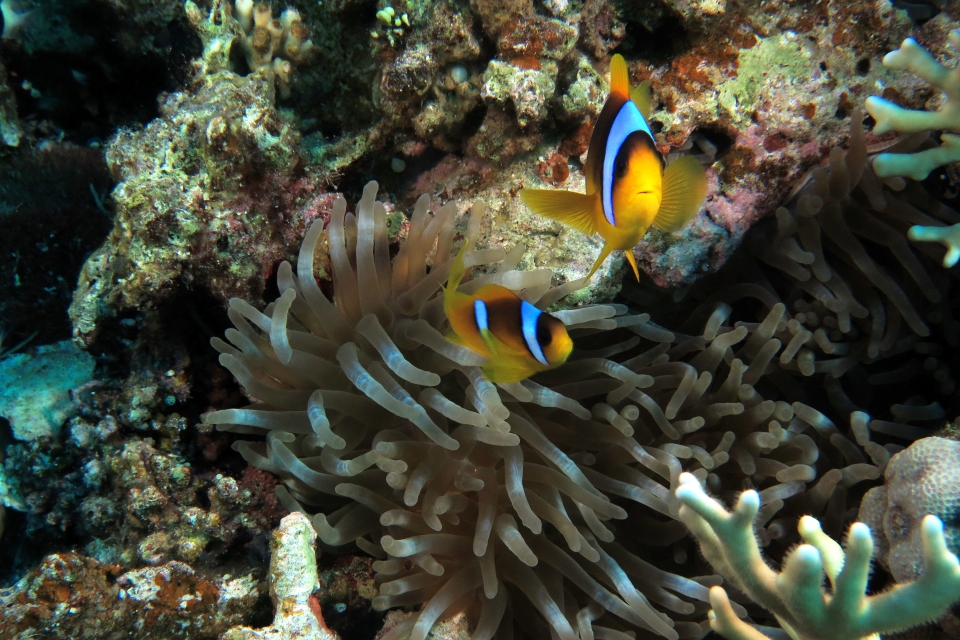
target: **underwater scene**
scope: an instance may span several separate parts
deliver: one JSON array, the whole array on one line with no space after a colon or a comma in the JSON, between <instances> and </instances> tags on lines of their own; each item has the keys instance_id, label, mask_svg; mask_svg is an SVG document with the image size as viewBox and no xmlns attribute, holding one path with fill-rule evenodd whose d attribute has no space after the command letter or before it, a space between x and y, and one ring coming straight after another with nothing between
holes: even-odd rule
<instances>
[{"instance_id":1,"label":"underwater scene","mask_svg":"<svg viewBox=\"0 0 960 640\"><path fill-rule=\"evenodd\" d=\"M960 640L960 0L0 0L0 639L501 640Z\"/></svg>"}]
</instances>

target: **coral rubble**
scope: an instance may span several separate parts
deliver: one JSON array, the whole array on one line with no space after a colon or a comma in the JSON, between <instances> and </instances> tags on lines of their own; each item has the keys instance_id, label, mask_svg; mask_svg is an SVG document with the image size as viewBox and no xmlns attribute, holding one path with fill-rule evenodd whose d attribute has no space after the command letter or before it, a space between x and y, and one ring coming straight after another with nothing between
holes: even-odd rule
<instances>
[{"instance_id":1,"label":"coral rubble","mask_svg":"<svg viewBox=\"0 0 960 640\"><path fill-rule=\"evenodd\" d=\"M57 435L62 424L75 413L76 409L69 396L70 391L90 381L94 367L94 358L68 341L42 346L33 354L18 354L0 361L0 378L6 381L0 392L0 415L10 422L14 438L21 441L35 440L42 437L50 438Z\"/></svg>"},{"instance_id":2,"label":"coral rubble","mask_svg":"<svg viewBox=\"0 0 960 640\"><path fill-rule=\"evenodd\" d=\"M221 640L278 640L297 638L312 640L335 640L339 638L325 626L314 592L318 589L316 556L313 548L316 538L316 534L308 519L302 513L292 513L284 518L273 535L269 577L270 591L276 614L272 625L263 629L254 629L247 627L235 627L222 635Z\"/></svg>"},{"instance_id":3,"label":"coral rubble","mask_svg":"<svg viewBox=\"0 0 960 640\"><path fill-rule=\"evenodd\" d=\"M122 568L73 553L62 553L49 556L13 587L0 590L0 624L3 637L43 637L96 638L119 637L134 633L143 638L189 638L216 637L241 620L259 596L252 576L224 577L213 580L201 576L184 563L173 562L160 566L123 572Z\"/></svg>"}]
</instances>

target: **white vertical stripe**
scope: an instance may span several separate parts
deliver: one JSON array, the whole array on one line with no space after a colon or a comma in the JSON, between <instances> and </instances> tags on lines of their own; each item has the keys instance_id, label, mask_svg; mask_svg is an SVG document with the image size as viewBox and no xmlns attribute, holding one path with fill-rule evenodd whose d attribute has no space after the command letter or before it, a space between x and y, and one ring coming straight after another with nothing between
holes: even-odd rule
<instances>
[{"instance_id":1,"label":"white vertical stripe","mask_svg":"<svg viewBox=\"0 0 960 640\"><path fill-rule=\"evenodd\" d=\"M474 303L475 320L480 331L489 329L488 320L488 313L486 304L481 300L477 299Z\"/></svg>"},{"instance_id":2,"label":"white vertical stripe","mask_svg":"<svg viewBox=\"0 0 960 640\"><path fill-rule=\"evenodd\" d=\"M544 355L541 347L537 339L537 323L542 312L537 308L528 302L522 300L521 305L521 319L523 335L528 348L536 359L545 366L550 366Z\"/></svg>"}]
</instances>

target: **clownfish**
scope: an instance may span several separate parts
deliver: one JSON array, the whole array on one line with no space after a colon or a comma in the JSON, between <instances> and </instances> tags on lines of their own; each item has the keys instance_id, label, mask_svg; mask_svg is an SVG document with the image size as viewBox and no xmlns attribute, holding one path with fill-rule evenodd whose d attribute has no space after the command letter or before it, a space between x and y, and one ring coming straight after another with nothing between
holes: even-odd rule
<instances>
[{"instance_id":1,"label":"clownfish","mask_svg":"<svg viewBox=\"0 0 960 640\"><path fill-rule=\"evenodd\" d=\"M564 363L572 351L573 343L561 321L524 300L507 288L493 284L482 286L472 295L456 291L465 273L464 260L467 245L463 246L456 258L444 291L444 308L453 332L446 338L488 358L488 363L481 368L488 380L495 383L508 383L521 381L536 373L556 367Z\"/></svg>"},{"instance_id":2,"label":"clownfish","mask_svg":"<svg viewBox=\"0 0 960 640\"><path fill-rule=\"evenodd\" d=\"M623 250L639 281L639 272L632 250L651 225L665 232L677 232L697 214L705 201L707 188L705 169L693 156L683 156L666 167L646 119L652 112L649 80L631 91L625 59L619 54L612 57L610 94L599 115L590 140L585 168L586 194L560 190L521 189L520 195L527 206L536 213L569 225L588 235L599 233L606 242L587 277L592 276L613 249Z\"/></svg>"}]
</instances>

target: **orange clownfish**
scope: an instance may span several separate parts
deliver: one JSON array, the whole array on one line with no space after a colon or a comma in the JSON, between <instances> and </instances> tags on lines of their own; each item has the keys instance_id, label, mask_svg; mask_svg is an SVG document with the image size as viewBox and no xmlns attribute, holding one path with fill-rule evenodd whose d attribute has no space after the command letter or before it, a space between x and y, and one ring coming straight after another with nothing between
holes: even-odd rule
<instances>
[{"instance_id":1,"label":"orange clownfish","mask_svg":"<svg viewBox=\"0 0 960 640\"><path fill-rule=\"evenodd\" d=\"M527 206L535 212L573 227L588 235L599 233L606 242L587 277L591 276L614 249L623 249L639 281L639 273L632 250L651 225L665 232L677 232L697 214L705 201L707 187L705 170L693 156L684 156L665 167L664 159L656 147L652 132L646 121L651 112L650 82L644 82L631 92L625 59L618 53L611 60L611 89L592 133L585 167L586 195L569 191L524 189L519 193Z\"/></svg>"},{"instance_id":2,"label":"orange clownfish","mask_svg":"<svg viewBox=\"0 0 960 640\"><path fill-rule=\"evenodd\" d=\"M488 363L481 368L488 380L495 383L518 382L534 374L563 364L572 352L573 344L562 322L519 297L509 289L493 284L482 286L472 295L456 291L465 273L464 256L467 248L465 244L456 258L444 291L444 309L454 332L446 338L488 358Z\"/></svg>"}]
</instances>

